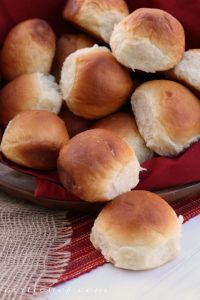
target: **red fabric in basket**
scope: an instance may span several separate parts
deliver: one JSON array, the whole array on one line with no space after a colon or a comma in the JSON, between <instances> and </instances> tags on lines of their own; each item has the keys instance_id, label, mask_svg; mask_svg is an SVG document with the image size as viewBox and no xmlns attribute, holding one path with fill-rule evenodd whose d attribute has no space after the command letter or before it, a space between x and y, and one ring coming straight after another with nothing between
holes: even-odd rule
<instances>
[{"instance_id":1,"label":"red fabric in basket","mask_svg":"<svg viewBox=\"0 0 200 300\"><path fill-rule=\"evenodd\" d=\"M156 157L142 164L142 166L145 170L140 173L140 181L136 189L153 191L167 188L175 186L179 186L195 182L200 181L200 141L191 146L189 149L179 156L175 158L160 157ZM55 171L51 172L40 172L25 168L15 165L7 160L8 159L3 158L4 163L12 167L25 173L30 174L36 177L36 182L35 197L43 197L61 201L70 200L79 200L79 198L73 195L64 189L60 182L57 174Z\"/></svg>"},{"instance_id":2,"label":"red fabric in basket","mask_svg":"<svg viewBox=\"0 0 200 300\"><path fill-rule=\"evenodd\" d=\"M154 158L146 162L141 166L147 170L141 173L141 179L137 189L145 189L153 191L175 186L177 186L198 181L200 180L200 142L196 142L198 143L193 144L189 149L179 156L175 158L159 157Z\"/></svg>"},{"instance_id":3,"label":"red fabric in basket","mask_svg":"<svg viewBox=\"0 0 200 300\"><path fill-rule=\"evenodd\" d=\"M176 186L182 185L194 182L200 180L200 142L196 143L184 153L177 158L173 158L157 157L150 160L146 162L141 166L147 170L140 172L140 182L136 189L141 189L153 191L171 187ZM78 197L71 197L69 193L63 189L59 182L51 180L50 184L49 179L47 175L47 179L43 178L37 177L37 187L35 191L35 197L45 197L60 200L64 200L68 199L73 200L78 200ZM53 179L56 178L54 174Z\"/></svg>"}]
</instances>

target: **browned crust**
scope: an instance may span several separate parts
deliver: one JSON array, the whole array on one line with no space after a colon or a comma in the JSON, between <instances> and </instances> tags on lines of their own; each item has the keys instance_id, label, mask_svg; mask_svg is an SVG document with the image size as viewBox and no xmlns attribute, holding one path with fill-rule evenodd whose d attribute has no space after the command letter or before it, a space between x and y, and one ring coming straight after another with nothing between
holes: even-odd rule
<instances>
[{"instance_id":1,"label":"browned crust","mask_svg":"<svg viewBox=\"0 0 200 300\"><path fill-rule=\"evenodd\" d=\"M32 108L34 104L34 99L38 99L39 93L36 79L34 74L25 74L18 77L6 85L0 92L0 126L6 127L9 121L15 117L19 113L23 111L28 110Z\"/></svg>"},{"instance_id":2,"label":"browned crust","mask_svg":"<svg viewBox=\"0 0 200 300\"><path fill-rule=\"evenodd\" d=\"M85 2L85 0L68 0L66 3L66 4L63 11L63 17L70 21L70 20L74 20L78 14L81 7Z\"/></svg>"},{"instance_id":3,"label":"browned crust","mask_svg":"<svg viewBox=\"0 0 200 300\"><path fill-rule=\"evenodd\" d=\"M40 71L46 73L50 72L52 62L55 51L55 35L51 28L46 21L39 19L32 19L21 22L10 30L4 42L0 57L0 67L1 73L6 80L12 80L18 76L25 73L30 73Z\"/></svg>"},{"instance_id":4,"label":"browned crust","mask_svg":"<svg viewBox=\"0 0 200 300\"><path fill-rule=\"evenodd\" d=\"M176 81L186 86L187 87L195 94L199 97L200 97L200 87L198 88L194 85L193 85L188 81L184 79L178 75L172 70L169 71L164 74L166 74L166 78Z\"/></svg>"},{"instance_id":5,"label":"browned crust","mask_svg":"<svg viewBox=\"0 0 200 300\"><path fill-rule=\"evenodd\" d=\"M74 22L78 21L80 13L80 9L84 6L91 10L92 9L93 9L93 13L97 13L97 11L108 12L106 11L113 10L117 10L120 12L125 13L129 13L128 7L125 1L121 0L72 0L68 0L64 8L63 13L64 18L65 18Z\"/></svg>"},{"instance_id":6,"label":"browned crust","mask_svg":"<svg viewBox=\"0 0 200 300\"><path fill-rule=\"evenodd\" d=\"M178 62L180 61L183 55L185 47L185 38L183 26L181 24L178 20L168 13L162 10L158 9L145 8L141 8L136 10L131 14L125 18L122 22L128 33L135 38L146 38L150 40L152 44L153 44L160 48L166 55L171 57Z\"/></svg>"},{"instance_id":7,"label":"browned crust","mask_svg":"<svg viewBox=\"0 0 200 300\"><path fill-rule=\"evenodd\" d=\"M70 22L81 28L83 30L91 34L95 37L101 41L105 42L100 33L87 24L86 26L85 21L89 21L88 20L84 20L85 17L82 8L84 7L85 10L90 11L91 15L100 13L105 12L105 13L114 10L128 15L129 12L128 7L125 1L123 0L109 0L111 1L103 0L68 0L65 7L64 8L63 13L63 17Z\"/></svg>"},{"instance_id":8,"label":"browned crust","mask_svg":"<svg viewBox=\"0 0 200 300\"><path fill-rule=\"evenodd\" d=\"M39 44L48 49L52 47L52 43L53 45L55 42L55 36L49 24L45 21L41 19L32 19L32 21L26 21L28 26L27 29L28 29L33 40L34 41L38 44Z\"/></svg>"},{"instance_id":9,"label":"browned crust","mask_svg":"<svg viewBox=\"0 0 200 300\"><path fill-rule=\"evenodd\" d=\"M159 240L165 239L172 235L177 233L179 229L176 214L166 201L165 201L159 196L153 193L146 191L131 191L116 198L103 209L95 222L95 224L99 230L114 239L116 243L123 244L136 244L141 246L147 244L151 245L159 243Z\"/></svg>"},{"instance_id":10,"label":"browned crust","mask_svg":"<svg viewBox=\"0 0 200 300\"><path fill-rule=\"evenodd\" d=\"M87 130L91 126L92 122L91 120L85 119L81 117L74 115L68 108L64 102L59 115L59 116L65 123L69 136L72 137L82 132Z\"/></svg>"},{"instance_id":11,"label":"browned crust","mask_svg":"<svg viewBox=\"0 0 200 300\"><path fill-rule=\"evenodd\" d=\"M109 178L109 175L121 166L122 167L132 159L134 154L128 146L116 135L106 130L100 129L92 129L79 134L70 140L68 144L63 147L60 153L58 161L58 173L61 181L65 188L84 200L89 201L105 201L105 198L99 198L98 193L103 187L105 189L106 180Z\"/></svg>"},{"instance_id":12,"label":"browned crust","mask_svg":"<svg viewBox=\"0 0 200 300\"><path fill-rule=\"evenodd\" d=\"M192 138L200 134L200 101L192 92L182 85L178 83L172 81L166 80L156 80L144 84L146 87L146 92L148 92L148 88L151 90L155 90L155 100L157 104L157 108L160 112L159 120L170 137L176 144L181 143L185 144Z\"/></svg>"},{"instance_id":13,"label":"browned crust","mask_svg":"<svg viewBox=\"0 0 200 300\"><path fill-rule=\"evenodd\" d=\"M83 55L77 59L76 76L74 86L70 98L69 106L74 113L89 119L100 118L116 111L129 99L133 90L133 85L129 70L121 66L112 55L111 53L103 51L97 51Z\"/></svg>"},{"instance_id":14,"label":"browned crust","mask_svg":"<svg viewBox=\"0 0 200 300\"><path fill-rule=\"evenodd\" d=\"M122 138L127 136L130 135L137 137L139 135L140 135L138 130L134 116L132 114L124 112L119 112L114 114L113 114L102 119L94 123L91 127L92 128L99 128L109 130L117 134Z\"/></svg>"},{"instance_id":15,"label":"browned crust","mask_svg":"<svg viewBox=\"0 0 200 300\"><path fill-rule=\"evenodd\" d=\"M64 122L59 117L52 113L45 111L28 111L19 114L10 122L4 134L2 142L2 151L5 156L12 161L24 166L35 169L48 170L56 168L57 159L61 147L68 142L69 137Z\"/></svg>"}]
</instances>

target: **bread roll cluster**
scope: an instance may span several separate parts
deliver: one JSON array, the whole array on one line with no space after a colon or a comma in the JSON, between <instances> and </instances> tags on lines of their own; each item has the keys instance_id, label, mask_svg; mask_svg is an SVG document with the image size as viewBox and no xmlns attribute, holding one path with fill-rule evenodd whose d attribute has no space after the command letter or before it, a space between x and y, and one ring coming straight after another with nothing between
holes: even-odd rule
<instances>
[{"instance_id":1,"label":"bread roll cluster","mask_svg":"<svg viewBox=\"0 0 200 300\"><path fill-rule=\"evenodd\" d=\"M139 165L157 155L172 157L179 155L200 138L200 78L199 74L200 58L200 49L185 50L185 37L183 27L178 20L167 12L158 9L142 8L130 13L124 0L68 0L63 10L63 17L71 24L83 31L78 34L64 34L56 40L53 30L46 21L38 19L26 20L16 25L7 35L0 54L0 70L5 83L0 92L0 125L4 131L0 149L6 158L24 167L45 171L57 169L62 186L84 201L95 202L110 202L102 211L95 222L91 235L91 241L97 249L101 250L106 260L123 269L142 270L157 267L176 257L179 253L181 221L167 203L157 195L146 191L130 191L138 185L140 171L146 171ZM148 80L147 73L154 73L154 80Z\"/></svg>"}]
</instances>

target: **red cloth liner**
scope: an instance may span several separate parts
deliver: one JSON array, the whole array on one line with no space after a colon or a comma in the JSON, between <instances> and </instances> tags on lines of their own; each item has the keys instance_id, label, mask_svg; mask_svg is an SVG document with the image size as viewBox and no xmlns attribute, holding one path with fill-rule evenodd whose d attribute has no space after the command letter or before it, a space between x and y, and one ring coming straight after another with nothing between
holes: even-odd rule
<instances>
[{"instance_id":1,"label":"red cloth liner","mask_svg":"<svg viewBox=\"0 0 200 300\"><path fill-rule=\"evenodd\" d=\"M73 230L73 233L71 243L62 250L71 252L71 258L68 266L64 273L60 278L57 284L62 283L75 278L92 270L104 264L105 260L101 253L94 248L91 243L89 238L91 229L93 225L94 220L96 216L94 215L87 215L71 213L69 217ZM178 215L182 215L184 218L184 222L200 214L200 195L190 199L180 200L176 202L172 205Z\"/></svg>"},{"instance_id":2,"label":"red cloth liner","mask_svg":"<svg viewBox=\"0 0 200 300\"><path fill-rule=\"evenodd\" d=\"M172 187L194 182L200 180L200 141L191 146L187 151L175 158L159 157L154 158L144 163L142 167L148 170L141 173L141 180L136 189L146 189L151 191L156 190Z\"/></svg>"},{"instance_id":3,"label":"red cloth liner","mask_svg":"<svg viewBox=\"0 0 200 300\"><path fill-rule=\"evenodd\" d=\"M80 199L66 190L59 184L53 182L42 178L36 177L36 185L35 194L34 192L35 197L39 197L57 200L62 201L70 200L73 201L80 201Z\"/></svg>"},{"instance_id":4,"label":"red cloth liner","mask_svg":"<svg viewBox=\"0 0 200 300\"><path fill-rule=\"evenodd\" d=\"M140 173L140 182L136 188L141 190L141 189L153 191L186 184L198 181L200 180L200 161L199 157L200 153L200 141L191 146L189 149L179 156L175 158L156 157L142 164L142 167L147 170ZM36 185L35 196L48 198L56 200L79 200L78 198L70 193L64 189L60 183L59 179L56 172L39 172L17 166L8 161L4 158L5 163L23 172L36 176Z\"/></svg>"}]
</instances>

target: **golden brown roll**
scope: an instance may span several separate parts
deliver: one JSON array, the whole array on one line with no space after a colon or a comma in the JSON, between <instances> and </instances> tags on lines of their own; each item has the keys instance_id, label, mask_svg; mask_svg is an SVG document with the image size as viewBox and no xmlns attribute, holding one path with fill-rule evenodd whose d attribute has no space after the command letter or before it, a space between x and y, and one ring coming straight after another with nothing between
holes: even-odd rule
<instances>
[{"instance_id":1,"label":"golden brown roll","mask_svg":"<svg viewBox=\"0 0 200 300\"><path fill-rule=\"evenodd\" d=\"M1 145L1 150L5 157L18 164L30 168L42 170L50 170L56 168L57 160L59 153L61 147L67 143L69 138L64 122L59 117L52 113L45 111L38 111L28 111L20 113L13 119L9 123L4 133Z\"/></svg>"},{"instance_id":2,"label":"golden brown roll","mask_svg":"<svg viewBox=\"0 0 200 300\"><path fill-rule=\"evenodd\" d=\"M112 32L115 25L120 22L123 18L129 14L128 8L124 0L68 0L64 9L63 14L64 18L79 27L88 32L97 38L109 44L110 37Z\"/></svg>"},{"instance_id":3,"label":"golden brown roll","mask_svg":"<svg viewBox=\"0 0 200 300\"><path fill-rule=\"evenodd\" d=\"M30 110L46 110L58 114L61 108L62 102L62 98L57 85L53 76L44 74L37 72L38 73L26 74L22 75L7 84L0 92L0 125L5 127L11 119L19 113L23 111Z\"/></svg>"},{"instance_id":4,"label":"golden brown roll","mask_svg":"<svg viewBox=\"0 0 200 300\"><path fill-rule=\"evenodd\" d=\"M56 50L52 69L52 73L56 78L58 82L60 80L61 70L64 62L66 58L67 57L72 53L79 49L85 48L93 46L96 42L90 37L84 34L63 34L58 40L56 44Z\"/></svg>"},{"instance_id":5,"label":"golden brown roll","mask_svg":"<svg viewBox=\"0 0 200 300\"><path fill-rule=\"evenodd\" d=\"M144 83L136 89L132 96L132 105L139 131L146 143L147 147L161 155L168 156L173 156L180 153L200 138L200 100L190 92L187 88L180 84L169 80L155 80Z\"/></svg>"},{"instance_id":6,"label":"golden brown roll","mask_svg":"<svg viewBox=\"0 0 200 300\"><path fill-rule=\"evenodd\" d=\"M117 25L115 27L111 37L110 44L114 55L120 63L134 70L141 70L147 72L165 71L174 67L181 59L183 55L185 47L185 40L184 29L178 20L168 13L162 10L147 8L141 8L136 10L131 14L125 18Z\"/></svg>"},{"instance_id":7,"label":"golden brown roll","mask_svg":"<svg viewBox=\"0 0 200 300\"><path fill-rule=\"evenodd\" d=\"M109 131L101 129L94 129L83 132L77 135L69 141L69 143L62 148L58 160L58 172L61 182L65 188L82 199L89 202L108 201L123 193L132 189L139 183L139 177L140 165L134 152L125 142L116 135Z\"/></svg>"},{"instance_id":8,"label":"golden brown roll","mask_svg":"<svg viewBox=\"0 0 200 300\"><path fill-rule=\"evenodd\" d=\"M4 42L0 56L0 67L1 73L4 79L8 81L12 80L18 76L22 74L37 72L48 73L50 72L53 59L55 52L55 35L53 31L47 22L43 20L39 19L29 19L18 24L10 30Z\"/></svg>"},{"instance_id":9,"label":"golden brown roll","mask_svg":"<svg viewBox=\"0 0 200 300\"><path fill-rule=\"evenodd\" d=\"M87 130L92 125L92 121L75 115L69 110L65 103L64 102L60 112L59 117L64 121L67 128L68 133L70 137L70 138L82 132Z\"/></svg>"},{"instance_id":10,"label":"golden brown roll","mask_svg":"<svg viewBox=\"0 0 200 300\"><path fill-rule=\"evenodd\" d=\"M199 73L200 67L200 49L190 49L184 53L184 55L182 59L173 69L168 71L166 74L169 79L175 80L180 82L186 85L191 89L199 96L200 96L200 71Z\"/></svg>"},{"instance_id":11,"label":"golden brown roll","mask_svg":"<svg viewBox=\"0 0 200 300\"><path fill-rule=\"evenodd\" d=\"M120 112L113 114L102 119L94 123L91 128L99 128L109 130L117 134L134 150L137 157L140 163L142 163L147 160L153 157L153 152L149 149L146 146L144 141L139 132L133 115L130 114L125 112Z\"/></svg>"},{"instance_id":12,"label":"golden brown roll","mask_svg":"<svg viewBox=\"0 0 200 300\"><path fill-rule=\"evenodd\" d=\"M180 251L180 240L182 217L177 218L176 214L173 210L162 198L155 194L145 191L131 191L120 196L110 203L101 211L94 224L91 235L91 241L96 248L101 251L107 261L113 263L116 267L134 270L145 270L158 267L177 257Z\"/></svg>"},{"instance_id":13,"label":"golden brown roll","mask_svg":"<svg viewBox=\"0 0 200 300\"><path fill-rule=\"evenodd\" d=\"M112 55L110 51L105 47L98 47L96 44L94 47L78 50L66 58L62 69L60 85L63 98L66 101L67 105L72 112L77 115L89 119L93 119L103 117L118 110L129 98L133 89L133 85L129 70L121 66Z\"/></svg>"}]
</instances>

